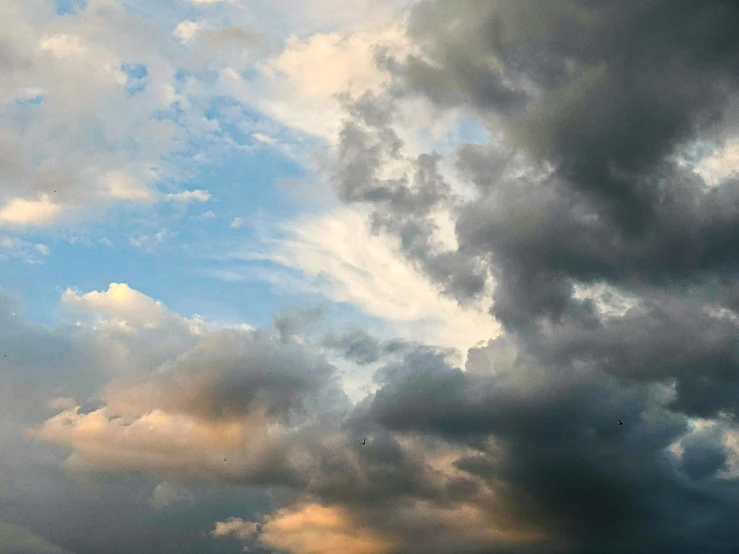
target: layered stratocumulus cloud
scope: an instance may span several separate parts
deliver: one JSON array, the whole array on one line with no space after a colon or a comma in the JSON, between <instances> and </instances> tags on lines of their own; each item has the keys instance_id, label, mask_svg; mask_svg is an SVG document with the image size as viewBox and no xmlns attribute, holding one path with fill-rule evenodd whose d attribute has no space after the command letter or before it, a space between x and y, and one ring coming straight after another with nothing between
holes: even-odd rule
<instances>
[{"instance_id":1,"label":"layered stratocumulus cloud","mask_svg":"<svg viewBox=\"0 0 739 554\"><path fill-rule=\"evenodd\" d=\"M67 321L51 328L31 323L6 295L0 303L0 345L3 350L3 443L16 445L0 462L9 478L0 497L0 514L17 536L35 536L73 552L173 552L408 553L730 553L739 541L735 523L739 470L739 299L736 281L739 220L736 167L739 8L733 2L498 1L414 2L406 22L383 17L392 2L381 3L377 18L363 26L342 10L306 18L306 27L260 66L268 80L250 88L234 57L220 71L245 99L261 88L281 92L272 117L324 137L335 146L322 167L345 206L280 227L286 233L257 252L245 247L229 259L265 259L317 279L321 292L391 323L398 337L380 337L359 329L337 329L316 338L312 312L282 316L261 327L227 326L181 315L129 285L112 283L106 291L65 290L60 307ZM412 108L450 122L462 113L484 124L490 140L445 145L408 130L424 128ZM87 60L107 55L59 32L46 38L46 52ZM373 367L373 392L353 402L346 393L351 368ZM200 45L211 24L181 26L180 38L205 61L214 52ZM294 105L280 79L301 83L298 95L316 97L306 111ZM326 79L319 53L344 64ZM237 8L238 2L201 2L198 9ZM2 217L37 217L28 203ZM340 21L358 30L347 40L334 33ZM351 69L345 65L361 51L372 55ZM325 107L326 121L316 122L305 115ZM318 0L306 4L318 9L336 4ZM334 91L345 94L327 108ZM95 79L115 79L101 69Z\"/></svg>"}]
</instances>

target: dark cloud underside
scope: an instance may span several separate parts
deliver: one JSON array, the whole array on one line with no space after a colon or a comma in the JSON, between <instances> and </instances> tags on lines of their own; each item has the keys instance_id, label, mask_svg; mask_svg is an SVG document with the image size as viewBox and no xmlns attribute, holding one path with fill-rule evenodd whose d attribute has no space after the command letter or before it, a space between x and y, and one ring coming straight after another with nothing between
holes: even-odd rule
<instances>
[{"instance_id":1,"label":"dark cloud underside","mask_svg":"<svg viewBox=\"0 0 739 554\"><path fill-rule=\"evenodd\" d=\"M736 317L739 258L739 180L730 177L713 188L676 158L695 141L718 142L732 134L739 81L739 6L734 2L666 1L624 2L611 1L495 2L422 2L413 9L409 34L421 52L405 58L378 57L396 79L387 95L367 95L354 106L343 131L337 185L345 201L371 204L374 229L399 236L406 255L460 301L480 294L488 278L496 280L491 312L505 327L505 342L518 351L517 370L508 373L472 371L492 359L483 350L471 351L469 372L452 369L439 359L414 363L410 358L380 371L385 380L375 396L357 409L373 422L399 433L422 433L479 449L480 454L457 462L467 473L506 484L521 494L507 508L524 520L537 521L557 538L530 551L601 552L730 552L737 540L728 515L734 505L735 480L716 480L716 472L726 467L727 456L718 430L686 438L681 459L666 450L686 432L685 416L718 417L731 426L739 410L739 330ZM461 146L455 154L460 177L475 187L477 197L471 201L455 197L438 170L438 155L430 152L410 161L416 169L405 178L380 178L382 165L402 158L402 143L392 129L397 101L421 95L441 109L460 108L482 116L501 143ZM459 248L441 253L435 247L432 211L443 206L454 215ZM376 361L383 349L379 344L348 337L342 344L348 358ZM610 314L602 302L619 293L628 299L625 310ZM581 294L589 286L605 292L600 301ZM501 451L495 455L483 445L493 435ZM507 550L490 544L486 553Z\"/></svg>"}]
</instances>

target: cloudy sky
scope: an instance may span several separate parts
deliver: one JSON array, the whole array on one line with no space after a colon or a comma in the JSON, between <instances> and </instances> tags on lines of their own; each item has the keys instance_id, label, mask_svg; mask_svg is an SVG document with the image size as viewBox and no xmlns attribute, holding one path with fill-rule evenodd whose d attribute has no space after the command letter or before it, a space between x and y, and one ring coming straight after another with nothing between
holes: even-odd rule
<instances>
[{"instance_id":1,"label":"cloudy sky","mask_svg":"<svg viewBox=\"0 0 739 554\"><path fill-rule=\"evenodd\" d=\"M693 0L88 0L0 0L0 554L278 553L283 554L583 554L735 552L739 538L739 135L739 3Z\"/></svg>"}]
</instances>

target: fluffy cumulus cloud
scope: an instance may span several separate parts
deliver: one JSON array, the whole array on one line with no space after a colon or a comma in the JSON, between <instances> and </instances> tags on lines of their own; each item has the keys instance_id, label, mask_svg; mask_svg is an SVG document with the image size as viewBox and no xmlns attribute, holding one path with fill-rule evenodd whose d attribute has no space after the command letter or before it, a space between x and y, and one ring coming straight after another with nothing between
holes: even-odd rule
<instances>
[{"instance_id":1,"label":"fluffy cumulus cloud","mask_svg":"<svg viewBox=\"0 0 739 554\"><path fill-rule=\"evenodd\" d=\"M378 90L388 80L388 72L375 63L375 57L379 49L386 48L396 51L402 50L405 45L401 26L395 25L349 33L319 33L303 39L294 35L289 38L283 50L263 65L265 91L258 98L259 106L274 117L297 129L332 141L336 139L344 112L336 96L346 94L353 98L368 90Z\"/></svg>"},{"instance_id":2,"label":"fluffy cumulus cloud","mask_svg":"<svg viewBox=\"0 0 739 554\"><path fill-rule=\"evenodd\" d=\"M237 257L277 263L311 278L294 282L388 322L396 335L381 337L360 328L302 333L316 323L313 313L281 316L263 327L228 326L181 314L122 282L100 291L64 290L59 308L65 322L50 327L30 322L10 296L0 296L0 444L12 445L1 461L0 532L39 551L102 552L408 553L582 554L734 552L739 539L733 516L739 508L739 309L738 266L739 194L736 165L739 6L735 2L590 0L414 2L401 22L394 2L379 2L375 19L357 22L363 3L312 0L286 17L305 17L305 26L259 66L263 80L250 87L235 56L220 68L242 98L271 89L261 108L294 127L327 138L335 147L322 167L344 206L288 224L267 252L244 250ZM36 40L38 60L8 47L0 51L0 70L24 75L45 55L89 70L93 92L124 83L108 50L89 47L90 36L68 29L47 29L38 37L20 25L12 45ZM421 104L411 128L424 127L418 116L472 117L486 128L490 140L452 145L412 135L407 122ZM48 189L18 186L0 209L5 224L47 219L58 200ZM18 183L32 175L12 134L0 137L0 178ZM211 22L178 26L179 38L203 60L215 53ZM111 165L108 185L120 198L138 198L144 173ZM354 372L372 368L372 390L354 401L346 394ZM208 193L199 189L160 197L174 202L207 201ZM227 42L261 43L255 34L231 30ZM198 12L227 9L231 2L195 2ZM52 82L20 82L29 97ZM91 2L101 15L117 13L114 3ZM337 33L339 23L357 31L347 38ZM304 110L294 98L312 98ZM31 253L30 241L15 249Z\"/></svg>"}]
</instances>

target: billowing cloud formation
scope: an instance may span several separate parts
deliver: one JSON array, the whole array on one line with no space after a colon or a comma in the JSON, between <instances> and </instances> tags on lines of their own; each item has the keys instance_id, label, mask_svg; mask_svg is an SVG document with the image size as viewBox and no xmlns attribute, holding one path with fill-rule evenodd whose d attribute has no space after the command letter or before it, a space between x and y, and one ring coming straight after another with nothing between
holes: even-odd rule
<instances>
[{"instance_id":1,"label":"billowing cloud formation","mask_svg":"<svg viewBox=\"0 0 739 554\"><path fill-rule=\"evenodd\" d=\"M196 345L202 333L217 327L171 313L155 301L121 283L103 291L90 293L66 292L61 312L72 316L71 322L48 327L27 320L22 305L4 292L0 296L0 442L4 445L0 468L0 550L10 552L67 552L78 554L101 552L144 552L153 547L162 552L208 552L213 540L204 536L216 520L228 517L235 510L249 518L257 508L264 514L264 497L257 492L233 491L166 480L165 486L144 476L113 480L92 473L69 472L64 466L70 452L32 438L23 431L41 426L51 415L80 406L81 413L93 413L101 407L100 392L111 380L127 376L131 379L161 367ZM66 467L75 468L73 459Z\"/></svg>"},{"instance_id":2,"label":"billowing cloud formation","mask_svg":"<svg viewBox=\"0 0 739 554\"><path fill-rule=\"evenodd\" d=\"M731 146L737 133L735 109L739 44L729 29L739 16L734 3L666 2L632 3L565 1L552 2L422 2L413 9L408 33L421 51L409 56L386 55L379 60L396 78L386 94L365 96L351 106L343 130L335 182L344 201L371 206L374 229L400 237L406 255L460 302L480 296L489 282L496 284L490 311L506 329L504 337L527 367L504 379L428 365L414 369L397 364L366 409L373 420L398 431L431 433L470 444L492 435L505 453L496 464L486 455L462 464L520 491L517 507L548 531L553 549L560 539L568 552L630 551L651 540L653 551L730 550L729 522L719 514L735 487L727 468L727 429L680 442L686 416L720 420L731 428L737 413L736 393L739 382L736 286L737 182L731 163ZM400 105L420 95L443 109L464 109L486 121L493 140L487 145L463 144L454 154L459 177L475 188L471 199L456 194L438 167L441 155L435 152L408 158L398 132ZM433 215L443 208L454 216L457 246L439 249ZM706 514L699 532L689 491L702 482ZM372 359L387 348L353 342L346 352L358 359ZM633 424L620 439L610 424L620 412ZM716 153L690 158L698 143L714 143ZM470 365L482 359L482 349L470 354ZM646 477L662 484L653 489L640 480ZM627 527L633 540L616 538ZM610 447L625 439L631 447ZM680 450L680 464L669 457Z\"/></svg>"},{"instance_id":3,"label":"billowing cloud formation","mask_svg":"<svg viewBox=\"0 0 739 554\"><path fill-rule=\"evenodd\" d=\"M445 292L437 306L487 302L504 333L469 351L464 369L450 363L445 341L380 340L361 332L335 333L320 342L356 364L377 366L375 391L353 406L343 393L339 372L307 342L279 329L222 329L182 317L122 284L100 293L65 292L64 303L81 313L79 325L50 330L14 323L13 308L3 305L0 338L12 354L8 374L42 373L51 356L85 390L72 368L83 360L97 367L96 405L85 405L78 393L49 387L43 399L61 413L33 419L19 400L11 402L38 440L61 446L72 475L146 475L158 478L141 496L148 509L195 509L203 495L184 493L205 483L267 491L268 505L213 511L206 531L215 546L229 537L252 549L281 549L289 552L516 553L563 552L577 554L733 552L739 542L735 521L739 467L736 250L739 225L736 176L725 168L737 130L735 110L739 49L735 31L739 9L730 2L569 0L546 2L427 1L414 5L408 37L418 50L410 57L387 51L378 60L393 78L348 105L334 175L341 200L369 207L375 233L396 238L409 262ZM454 154L458 179L472 186L472 198L460 194L442 168L443 153L409 154L398 130L403 103L420 96L439 108L472 112L487 124L493 139L486 145L464 144ZM94 539L56 533L52 542L84 552L102 551ZM439 212L454 219L455 241L440 240ZM48 43L61 55L75 55L80 44L67 40ZM302 244L326 246L320 231L306 228ZM414 287L400 288L398 305L415 307ZM690 158L700 142L715 143L714 153ZM129 551L143 551L133 533Z\"/></svg>"},{"instance_id":4,"label":"billowing cloud formation","mask_svg":"<svg viewBox=\"0 0 739 554\"><path fill-rule=\"evenodd\" d=\"M520 552L559 547L578 552L623 552L622 533L667 550L683 542L693 548L710 533L717 548L734 543L731 523L722 515L736 509L732 483L738 474L739 434L730 417L691 428L686 418L669 407L675 393L663 385L630 384L589 364L549 367L519 349L516 338L507 335L470 351L464 371L449 364L446 351L399 341L380 341L362 333L329 336L322 342L358 362L379 364L376 392L353 407L342 392L335 369L289 332L283 321L272 330L224 329L205 324L184 334L189 321L126 285L114 284L105 292L64 293L64 303L90 315L75 327L99 339L74 343L81 353L132 341L138 350L135 365L117 374L86 408L59 394L51 382L46 402L60 412L29 429L33 438L72 449L65 466L75 475L149 475L162 481L140 502L159 513L197 511L200 497L189 491L203 482L241 487L261 487L270 493L272 514L263 517L233 512L209 523L213 538L231 537L256 550L274 548L290 552L374 551L379 552ZM158 328L183 333L175 357L137 338L136 328L156 333ZM61 545L90 544L60 532L49 536ZM19 327L24 341L39 344L30 330ZM699 527L679 527L687 516L701 522ZM131 330L102 341L105 336L125 326Z\"/></svg>"},{"instance_id":5,"label":"billowing cloud formation","mask_svg":"<svg viewBox=\"0 0 739 554\"><path fill-rule=\"evenodd\" d=\"M334 369L288 338L277 340L265 332L232 329L207 332L197 344L154 373L140 371L110 383L102 395L105 407L82 414L79 406L64 411L46 422L34 435L49 441L72 446L77 453L67 461L71 466L110 472L155 472L179 479L232 479L246 483L290 483L301 478L298 472L314 456L305 436L301 424L328 415L345 413L351 406L336 380ZM164 308L157 304L143 308ZM130 289L124 288L126 294L134 296ZM146 316L145 309L139 309L141 316Z\"/></svg>"},{"instance_id":6,"label":"billowing cloud formation","mask_svg":"<svg viewBox=\"0 0 739 554\"><path fill-rule=\"evenodd\" d=\"M503 124L501 141L486 146L464 145L457 152L457 169L478 189L472 201L452 199L443 179L433 173L432 156L418 158L416 172L428 176L410 187L404 180L381 178L380 168L398 156L401 146L392 128L393 104L367 96L354 107L354 118L344 128L339 183L345 199L373 203L376 224L403 237L409 257L421 260L428 273L458 297L478 294L489 273L496 281L493 314L547 364L595 363L607 371L642 380L675 380L677 390L676 406L693 415L710 416L737 409L730 391L737 383L734 271L737 230L737 181L730 175L718 185L708 186L693 169L673 158L696 140L710 140L735 131L730 110L739 46L729 38L726 23L739 17L734 4L687 3L683 11L661 2L639 6L614 3L556 2L537 9L530 3L463 4L464 9L450 11L443 3L427 2L415 9L410 32L423 45L425 57L384 60L400 75L396 95L421 92L440 104L462 104ZM459 248L449 253L430 255L432 207L453 204ZM599 318L592 300L576 296L577 287L605 286L611 296L630 292L636 299L623 318ZM483 68L478 60L494 60ZM648 31L643 21L654 21Z\"/></svg>"}]
</instances>

